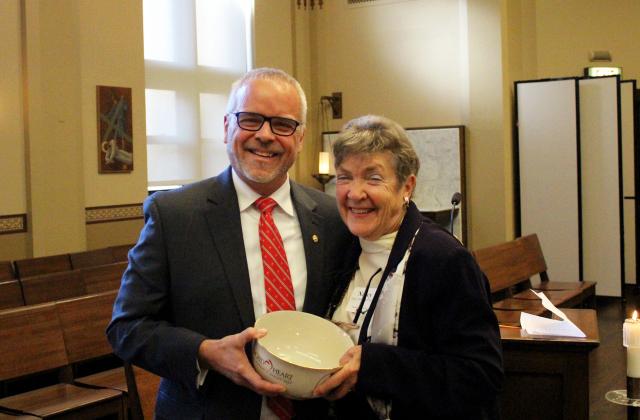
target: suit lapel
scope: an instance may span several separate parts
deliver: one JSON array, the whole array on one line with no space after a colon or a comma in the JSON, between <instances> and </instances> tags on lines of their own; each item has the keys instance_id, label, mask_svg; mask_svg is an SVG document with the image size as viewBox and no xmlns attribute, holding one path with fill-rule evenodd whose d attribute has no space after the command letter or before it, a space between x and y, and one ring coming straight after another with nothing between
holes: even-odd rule
<instances>
[{"instance_id":1,"label":"suit lapel","mask_svg":"<svg viewBox=\"0 0 640 420\"><path fill-rule=\"evenodd\" d=\"M293 182L291 182L291 190L292 198L296 211L299 220L306 258L307 274L307 281L303 311L317 314L321 314L324 309L321 302L314 298L315 293L319 288L323 287L322 282L323 243L326 237L323 227L323 216L319 215L316 210L317 204L303 189Z\"/></svg>"},{"instance_id":2,"label":"suit lapel","mask_svg":"<svg viewBox=\"0 0 640 420\"><path fill-rule=\"evenodd\" d=\"M209 209L206 214L208 228L218 253L231 289L243 324L245 328L254 325L255 318L249 276L246 259L237 196L232 182L230 168L217 177L218 182L214 186L208 195Z\"/></svg>"}]
</instances>

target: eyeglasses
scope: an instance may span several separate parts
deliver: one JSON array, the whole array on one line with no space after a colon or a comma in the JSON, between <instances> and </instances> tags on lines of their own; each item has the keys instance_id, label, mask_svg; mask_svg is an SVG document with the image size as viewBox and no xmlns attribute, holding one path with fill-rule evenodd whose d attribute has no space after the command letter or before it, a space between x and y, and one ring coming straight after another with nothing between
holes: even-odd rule
<instances>
[{"instance_id":1,"label":"eyeglasses","mask_svg":"<svg viewBox=\"0 0 640 420\"><path fill-rule=\"evenodd\" d=\"M246 112L237 112L232 114L236 116L238 126L243 129L250 131L259 131L262 127L265 121L269 121L270 128L273 134L277 135L286 136L292 135L300 124L298 121L292 119L281 117L267 117L258 113Z\"/></svg>"}]
</instances>

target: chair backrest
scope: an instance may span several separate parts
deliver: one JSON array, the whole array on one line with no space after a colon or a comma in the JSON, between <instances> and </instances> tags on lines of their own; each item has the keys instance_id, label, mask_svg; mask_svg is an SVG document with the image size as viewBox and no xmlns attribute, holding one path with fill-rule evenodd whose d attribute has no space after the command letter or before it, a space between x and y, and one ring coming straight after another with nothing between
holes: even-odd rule
<instances>
[{"instance_id":1,"label":"chair backrest","mask_svg":"<svg viewBox=\"0 0 640 420\"><path fill-rule=\"evenodd\" d=\"M134 420L154 419L156 399L161 380L161 377L131 364L125 362L125 372L128 388L130 395L132 416L130 417Z\"/></svg>"},{"instance_id":2,"label":"chair backrest","mask_svg":"<svg viewBox=\"0 0 640 420\"><path fill-rule=\"evenodd\" d=\"M72 270L61 272L23 278L19 279L22 285L23 294L26 306L40 303L49 302L85 295L86 293L82 279L80 270Z\"/></svg>"},{"instance_id":3,"label":"chair backrest","mask_svg":"<svg viewBox=\"0 0 640 420\"><path fill-rule=\"evenodd\" d=\"M545 277L547 268L537 236L532 234L514 240L474 251L473 253L478 264L489 280L492 293L504 290L528 280L534 275L543 273Z\"/></svg>"},{"instance_id":4,"label":"chair backrest","mask_svg":"<svg viewBox=\"0 0 640 420\"><path fill-rule=\"evenodd\" d=\"M123 273L127 266L127 262L118 262L114 263L95 267L85 268L81 270L83 280L86 293L91 294L119 289Z\"/></svg>"},{"instance_id":5,"label":"chair backrest","mask_svg":"<svg viewBox=\"0 0 640 420\"><path fill-rule=\"evenodd\" d=\"M74 253L69 254L71 265L73 269L78 269L103 265L115 262L112 252L110 248L103 248L99 249Z\"/></svg>"},{"instance_id":6,"label":"chair backrest","mask_svg":"<svg viewBox=\"0 0 640 420\"><path fill-rule=\"evenodd\" d=\"M55 302L56 311L60 321L69 362L74 363L93 359L112 354L112 349L106 338L105 330L111 318L113 306L117 292L111 291L106 293L94 294Z\"/></svg>"},{"instance_id":7,"label":"chair backrest","mask_svg":"<svg viewBox=\"0 0 640 420\"><path fill-rule=\"evenodd\" d=\"M16 278L15 272L13 266L13 264L9 261L0 261L0 281L11 280Z\"/></svg>"},{"instance_id":8,"label":"chair backrest","mask_svg":"<svg viewBox=\"0 0 640 420\"><path fill-rule=\"evenodd\" d=\"M110 247L112 254L113 260L114 262L123 261L128 261L128 254L129 250L136 244L123 244L125 245L114 246Z\"/></svg>"},{"instance_id":9,"label":"chair backrest","mask_svg":"<svg viewBox=\"0 0 640 420\"><path fill-rule=\"evenodd\" d=\"M51 273L72 270L69 254L62 254L52 256L29 258L14 261L17 277L22 278Z\"/></svg>"},{"instance_id":10,"label":"chair backrest","mask_svg":"<svg viewBox=\"0 0 640 420\"><path fill-rule=\"evenodd\" d=\"M24 305L24 301L20 284L18 280L11 280L7 281L0 281L0 309L14 308Z\"/></svg>"},{"instance_id":11,"label":"chair backrest","mask_svg":"<svg viewBox=\"0 0 640 420\"><path fill-rule=\"evenodd\" d=\"M62 332L54 303L40 305L36 305L0 311L0 380L6 380L28 375L34 373L60 368L68 364Z\"/></svg>"}]
</instances>

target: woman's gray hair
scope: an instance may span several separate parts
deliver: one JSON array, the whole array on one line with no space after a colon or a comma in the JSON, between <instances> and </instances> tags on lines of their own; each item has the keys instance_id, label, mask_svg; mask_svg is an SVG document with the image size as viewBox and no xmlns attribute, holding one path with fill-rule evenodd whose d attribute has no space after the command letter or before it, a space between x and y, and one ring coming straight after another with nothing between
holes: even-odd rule
<instances>
[{"instance_id":1,"label":"woman's gray hair","mask_svg":"<svg viewBox=\"0 0 640 420\"><path fill-rule=\"evenodd\" d=\"M332 148L336 167L340 165L347 156L358 154L362 154L390 152L393 159L396 175L402 185L410 175L417 175L420 165L419 159L405 131L399 124L392 120L381 116L371 115L366 115L354 119L346 123L334 142Z\"/></svg>"},{"instance_id":2,"label":"woman's gray hair","mask_svg":"<svg viewBox=\"0 0 640 420\"><path fill-rule=\"evenodd\" d=\"M300 103L300 110L299 121L302 125L306 123L307 103L305 94L299 82L293 77L282 70L274 68L263 67L251 70L245 74L239 79L232 84L226 110L227 114L232 113L237 111L238 103L237 93L240 88L255 80L266 80L280 82L288 84L294 87L298 95Z\"/></svg>"}]
</instances>

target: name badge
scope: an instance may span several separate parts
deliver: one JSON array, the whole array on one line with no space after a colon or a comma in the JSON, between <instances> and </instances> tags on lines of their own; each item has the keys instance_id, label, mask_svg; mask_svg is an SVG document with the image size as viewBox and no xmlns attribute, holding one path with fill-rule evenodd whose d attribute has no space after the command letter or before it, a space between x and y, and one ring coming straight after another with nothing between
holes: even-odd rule
<instances>
[{"instance_id":1,"label":"name badge","mask_svg":"<svg viewBox=\"0 0 640 420\"><path fill-rule=\"evenodd\" d=\"M354 314L356 313L362 301L366 287L355 287L350 297L347 307L347 312ZM376 288L370 287L367 294L363 307L362 312L366 313L370 305L374 295L376 291Z\"/></svg>"}]
</instances>

